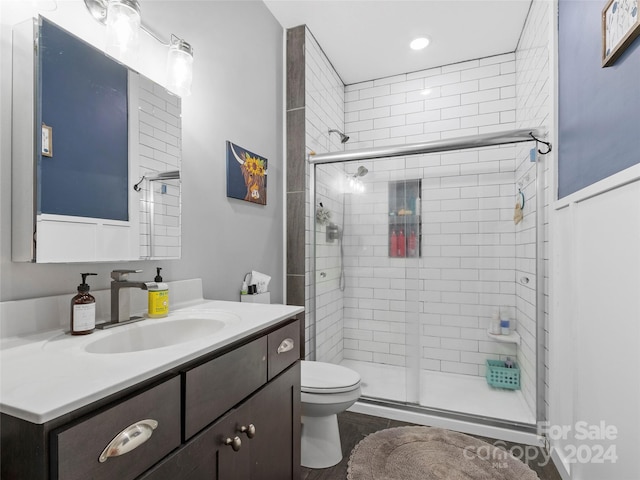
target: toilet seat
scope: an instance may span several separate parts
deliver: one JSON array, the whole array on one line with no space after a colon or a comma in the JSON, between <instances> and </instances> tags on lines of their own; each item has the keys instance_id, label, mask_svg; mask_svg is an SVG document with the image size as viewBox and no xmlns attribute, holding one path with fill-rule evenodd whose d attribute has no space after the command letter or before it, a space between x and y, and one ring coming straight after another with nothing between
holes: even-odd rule
<instances>
[{"instance_id":1,"label":"toilet seat","mask_svg":"<svg viewBox=\"0 0 640 480\"><path fill-rule=\"evenodd\" d=\"M322 394L331 394L347 392L359 389L361 379L359 374L352 370L342 366L323 362L309 361L301 361L301 391L305 393Z\"/></svg>"}]
</instances>

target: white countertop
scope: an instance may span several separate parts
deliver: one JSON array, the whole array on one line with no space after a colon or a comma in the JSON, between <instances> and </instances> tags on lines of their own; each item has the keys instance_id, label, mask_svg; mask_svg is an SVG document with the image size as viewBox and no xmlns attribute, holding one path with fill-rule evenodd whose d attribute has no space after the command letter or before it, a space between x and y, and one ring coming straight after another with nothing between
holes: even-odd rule
<instances>
[{"instance_id":1,"label":"white countertop","mask_svg":"<svg viewBox=\"0 0 640 480\"><path fill-rule=\"evenodd\" d=\"M167 318L159 319L148 319L134 324L96 331L90 335L73 336L60 329L32 335L5 338L0 345L0 411L37 424L41 424L138 383L186 362L230 344L242 338L293 316L303 311L303 307L205 300L202 304L172 311ZM236 315L239 320L228 323L221 331L208 336L166 347L127 353L93 354L84 350L87 345L101 338L129 329L135 329L146 323L157 323L210 314L217 311L229 312Z\"/></svg>"}]
</instances>

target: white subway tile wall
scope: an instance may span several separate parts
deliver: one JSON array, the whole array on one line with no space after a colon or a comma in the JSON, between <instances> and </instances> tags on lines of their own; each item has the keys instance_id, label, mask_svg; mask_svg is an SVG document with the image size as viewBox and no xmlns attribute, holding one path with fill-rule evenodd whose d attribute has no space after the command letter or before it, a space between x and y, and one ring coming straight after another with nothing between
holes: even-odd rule
<instances>
[{"instance_id":1,"label":"white subway tile wall","mask_svg":"<svg viewBox=\"0 0 640 480\"><path fill-rule=\"evenodd\" d=\"M316 224L316 220L308 213L306 221L305 273L306 337L306 356L311 359L315 353L316 360L339 363L342 359L343 337L343 295L339 288L340 267L339 244L337 240L326 242L326 226ZM307 152L325 153L344 150L339 135L327 133L331 129L344 130L344 84L311 33L307 28L305 39L305 111L306 123L305 128ZM320 202L331 212L331 222L337 224L342 229L342 212L343 208L342 181L344 177L344 166L328 166L317 169L316 184L316 208ZM314 237L314 228L317 228L316 261L316 285L315 312L311 312L311 267L314 259L310 258L310 243ZM309 166L307 166L306 188L306 211L311 213L310 204L314 199L309 198ZM310 326L315 313L316 351L312 349Z\"/></svg>"},{"instance_id":2,"label":"white subway tile wall","mask_svg":"<svg viewBox=\"0 0 640 480\"><path fill-rule=\"evenodd\" d=\"M513 220L516 147L508 146L365 162L370 173L363 179L367 189L365 194L348 196L346 205L345 250L348 283L345 293L345 331L344 358L406 366L406 345L416 345L420 350L421 367L438 371L484 376L485 359L517 355L516 345L497 343L488 338L486 332L491 314L499 310L515 318L516 235ZM515 54L498 56L347 86L345 90L345 127L352 140L347 145L347 150L462 136L515 128ZM388 182L404 179L422 179L422 257L418 259L390 258L388 254L389 236ZM419 318L420 331L417 339L407 329L412 318Z\"/></svg>"},{"instance_id":3,"label":"white subway tile wall","mask_svg":"<svg viewBox=\"0 0 640 480\"><path fill-rule=\"evenodd\" d=\"M521 187L526 199L523 222L516 227L516 243L518 251L516 271L516 287L517 327L522 340L518 353L518 362L521 368L524 398L532 411L536 412L536 393L535 389L536 369L536 229L536 203L541 203L537 210L544 220L543 243L542 247L544 263L548 265L548 210L553 197L549 184L549 170L554 155L538 155L538 161L542 163L539 170L529 160L529 153L534 144L523 144L517 147L517 161L516 178L517 186ZM516 123L518 128L534 127L539 126L551 131L552 125L552 112L550 94L553 83L549 55L551 42L550 26L553 22L553 8L549 2L534 0L516 52ZM545 268L544 295L545 299L544 312L545 337L548 335L548 268ZM548 410L548 373L547 352L545 348L544 371L539 373L545 376L544 408ZM542 183L542 197L537 199L536 171L542 174L537 180ZM543 151L547 147L540 145ZM525 277L530 281L525 284Z\"/></svg>"},{"instance_id":4,"label":"white subway tile wall","mask_svg":"<svg viewBox=\"0 0 640 480\"><path fill-rule=\"evenodd\" d=\"M513 220L515 161L501 167L501 162L514 157L516 150L513 146L397 159L362 162L370 171L363 179L366 189L365 194L348 194L346 203L345 248L347 285L344 302L345 331L344 358L405 366L406 344L419 347L422 368L446 372L483 376L485 359L516 356L516 346L492 342L487 336L488 319L494 311L502 310L513 317L515 313L515 232ZM389 181L421 179L422 257L418 259L389 258ZM415 319L420 326L419 335L407 329Z\"/></svg>"},{"instance_id":5,"label":"white subway tile wall","mask_svg":"<svg viewBox=\"0 0 640 480\"><path fill-rule=\"evenodd\" d=\"M355 149L396 144L402 144L490 132L514 127L516 103L515 88L515 54L502 55L381 79L345 86L345 127L352 139L346 148Z\"/></svg>"},{"instance_id":6,"label":"white subway tile wall","mask_svg":"<svg viewBox=\"0 0 640 480\"><path fill-rule=\"evenodd\" d=\"M138 147L139 161L139 178L155 173L180 169L181 153L181 120L180 99L145 77L139 75L139 143ZM154 258L176 258L180 256L181 243L180 208L180 184L178 180L168 180L163 182L157 181L151 182L145 181L140 184L142 190L137 193L140 197L140 255L143 259L151 255L150 229L150 206L147 200L149 187L154 189Z\"/></svg>"}]
</instances>

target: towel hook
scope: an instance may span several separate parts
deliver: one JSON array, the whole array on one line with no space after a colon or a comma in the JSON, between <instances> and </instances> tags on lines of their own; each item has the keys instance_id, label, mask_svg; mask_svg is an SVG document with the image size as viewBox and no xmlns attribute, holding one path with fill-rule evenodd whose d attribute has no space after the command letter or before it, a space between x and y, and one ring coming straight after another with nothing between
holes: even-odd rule
<instances>
[{"instance_id":1,"label":"towel hook","mask_svg":"<svg viewBox=\"0 0 640 480\"><path fill-rule=\"evenodd\" d=\"M521 200L520 207L522 209L524 208L525 204L525 196L521 189L519 189L518 192L519 195Z\"/></svg>"},{"instance_id":2,"label":"towel hook","mask_svg":"<svg viewBox=\"0 0 640 480\"><path fill-rule=\"evenodd\" d=\"M551 152L552 148L552 147L551 143L537 138L534 136L533 132L529 132L529 134L533 140L534 140L538 143L542 143L546 145L548 150L544 152L539 149L537 150L539 154L545 155Z\"/></svg>"},{"instance_id":3,"label":"towel hook","mask_svg":"<svg viewBox=\"0 0 640 480\"><path fill-rule=\"evenodd\" d=\"M138 183L136 183L133 187L133 189L137 192L139 192L141 189L140 184L144 181L146 177L143 175Z\"/></svg>"}]
</instances>

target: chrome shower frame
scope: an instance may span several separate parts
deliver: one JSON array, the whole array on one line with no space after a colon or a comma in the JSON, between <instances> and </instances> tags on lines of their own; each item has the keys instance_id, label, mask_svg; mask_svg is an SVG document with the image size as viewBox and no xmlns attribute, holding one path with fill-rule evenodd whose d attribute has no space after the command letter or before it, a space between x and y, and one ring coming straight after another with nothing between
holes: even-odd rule
<instances>
[{"instance_id":1,"label":"chrome shower frame","mask_svg":"<svg viewBox=\"0 0 640 480\"><path fill-rule=\"evenodd\" d=\"M427 142L321 154L309 154L307 159L309 164L309 192L310 196L309 207L309 218L315 219L316 174L315 167L322 164L339 163L403 156L433 153L535 141L546 136L546 131L541 128L529 128L439 140ZM544 368L545 349L544 338L545 334L544 325L544 263L542 255L544 251L544 225L543 208L538 207L536 217L537 230L536 237L536 339L536 420L538 425L545 420L545 404L544 395L545 387ZM309 325L311 360L316 360L316 281L317 271L315 263L316 251L315 240L317 224L313 222L312 233L314 237L310 243L311 272ZM420 407L421 410L444 414L467 421L472 417L485 423L500 426L505 426L536 433L537 426L502 421L494 419L486 419L448 412L437 412L433 409ZM541 181L543 162L539 155L536 167L536 187L538 198L542 198L544 187ZM552 150L548 144L548 152L538 152L543 155ZM403 404L403 408L411 406Z\"/></svg>"}]
</instances>

